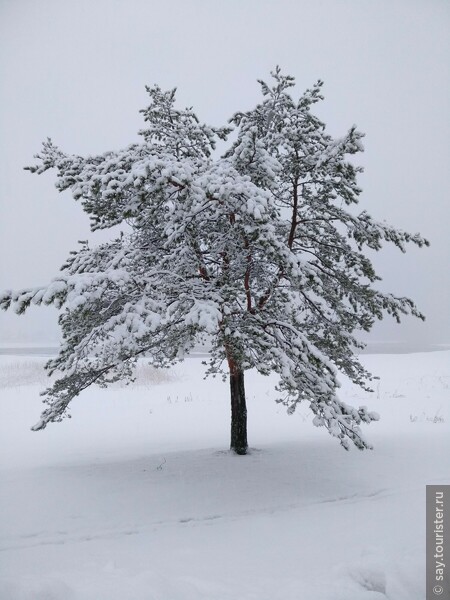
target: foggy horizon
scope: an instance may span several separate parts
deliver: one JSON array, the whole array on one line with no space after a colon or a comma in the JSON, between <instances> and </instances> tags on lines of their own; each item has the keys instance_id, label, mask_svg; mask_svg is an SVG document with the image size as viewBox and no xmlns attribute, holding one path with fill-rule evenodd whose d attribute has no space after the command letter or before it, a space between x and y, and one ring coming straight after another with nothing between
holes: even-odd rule
<instances>
[{"instance_id":1,"label":"foggy horizon","mask_svg":"<svg viewBox=\"0 0 450 600\"><path fill-rule=\"evenodd\" d=\"M3 140L1 151L0 290L44 285L58 275L59 269L79 239L106 239L104 234L90 234L88 217L68 193L58 194L53 172L38 177L23 170L48 136L66 153L95 154L123 147L137 140L144 121L138 111L149 104L144 85L158 84L164 89L177 87L178 106L192 106L201 121L220 127L237 111L250 109L261 99L257 79L268 79L276 64L297 79L292 95L297 97L318 79L323 79L325 99L312 110L324 121L331 135L341 136L355 123L364 134L365 152L355 160L366 169L358 180L363 190L359 206L377 219L430 239L431 247L422 249L409 246L405 255L390 246L369 255L382 279L379 289L412 298L426 317L425 324L409 316L398 326L391 318L377 324L363 340L428 345L450 342L449 239L449 121L447 116L450 99L448 79L450 57L448 35L450 8L445 2L387 1L300 2L232 1L223 6L200 0L160 5L137 0L130 2L55 2L4 1L0 5L1 135ZM38 307L19 317L11 313L0 313L0 343L57 342L59 334L56 309Z\"/></svg>"}]
</instances>

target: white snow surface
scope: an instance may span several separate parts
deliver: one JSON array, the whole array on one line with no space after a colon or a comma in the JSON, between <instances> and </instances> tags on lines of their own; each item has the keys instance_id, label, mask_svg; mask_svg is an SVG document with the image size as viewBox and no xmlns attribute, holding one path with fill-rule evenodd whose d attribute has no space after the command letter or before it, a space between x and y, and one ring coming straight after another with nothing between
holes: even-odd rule
<instances>
[{"instance_id":1,"label":"white snow surface","mask_svg":"<svg viewBox=\"0 0 450 600\"><path fill-rule=\"evenodd\" d=\"M425 583L425 484L450 483L450 351L415 354L362 356L362 363L381 378L370 395L342 379L341 399L379 412L382 420L364 428L375 450L345 452L323 428L314 428L309 408L301 406L292 417L273 401L275 379L248 372L246 378L251 453L245 457L229 454L229 413L228 384L219 378L203 380L202 357L192 357L169 371L156 371L140 362L137 382L131 385L88 389L72 403L72 418L48 426L43 432L30 432L41 411L39 392L46 386L41 357L0 356L1 418L0 425L0 599L5 600L423 600Z\"/></svg>"}]
</instances>

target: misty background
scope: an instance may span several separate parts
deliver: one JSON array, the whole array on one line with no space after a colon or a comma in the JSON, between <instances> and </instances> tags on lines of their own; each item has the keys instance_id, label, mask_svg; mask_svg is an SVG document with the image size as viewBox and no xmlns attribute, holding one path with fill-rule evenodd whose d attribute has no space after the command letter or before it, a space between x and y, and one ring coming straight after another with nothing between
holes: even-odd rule
<instances>
[{"instance_id":1,"label":"misty background","mask_svg":"<svg viewBox=\"0 0 450 600\"><path fill-rule=\"evenodd\" d=\"M450 4L445 0L230 0L221 2L209 0L94 0L0 0L0 257L0 290L44 285L57 275L70 250L77 248L77 240L105 241L107 233L89 233L89 219L68 192L57 193L52 171L39 177L23 170L48 136L65 152L85 155L118 149L138 140L143 121L138 111L149 104L145 86L157 83L164 89L176 87L179 106L193 106L200 120L220 127L235 111L251 109L261 98L257 78L269 79L269 73L278 63L284 72L296 76L297 86L292 93L297 97L318 79L323 79L325 100L314 108L332 135L340 136L353 124L366 133L364 154L354 157L366 170L358 181L363 189L360 206L375 218L429 238L432 247L420 249L411 246L405 255L390 246L370 255L381 278L379 289L412 298L427 318L425 323L406 317L400 326L390 319L377 324L366 341L400 342L423 347L450 342L449 143ZM0 343L55 343L59 336L56 309L32 307L26 315L0 313Z\"/></svg>"}]
</instances>

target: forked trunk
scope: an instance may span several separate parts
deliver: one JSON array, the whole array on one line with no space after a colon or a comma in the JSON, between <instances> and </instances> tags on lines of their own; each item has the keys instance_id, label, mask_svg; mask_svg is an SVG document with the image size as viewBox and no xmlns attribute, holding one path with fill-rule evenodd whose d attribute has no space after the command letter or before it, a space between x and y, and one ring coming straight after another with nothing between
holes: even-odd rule
<instances>
[{"instance_id":1,"label":"forked trunk","mask_svg":"<svg viewBox=\"0 0 450 600\"><path fill-rule=\"evenodd\" d=\"M229 359L230 375L231 409L231 440L230 449L240 455L246 455L248 446L247 439L247 413L245 397L244 376L244 371L231 359Z\"/></svg>"}]
</instances>

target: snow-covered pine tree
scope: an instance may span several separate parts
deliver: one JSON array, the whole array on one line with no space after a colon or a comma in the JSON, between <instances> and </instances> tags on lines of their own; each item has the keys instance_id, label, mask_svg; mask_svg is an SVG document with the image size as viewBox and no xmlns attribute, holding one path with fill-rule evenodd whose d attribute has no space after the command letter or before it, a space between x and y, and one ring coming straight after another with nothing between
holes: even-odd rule
<instances>
[{"instance_id":1,"label":"snow-covered pine tree","mask_svg":"<svg viewBox=\"0 0 450 600\"><path fill-rule=\"evenodd\" d=\"M91 384L103 385L131 376L138 357L147 357L155 367L166 367L180 360L206 336L212 346L207 374L229 374L231 397L231 449L240 455L247 452L246 406L243 372L255 367L263 376L273 371L279 375L279 400L292 412L300 402L308 404L314 414L314 425L324 426L347 449L351 440L359 449L370 447L358 426L379 418L364 407L355 409L337 397L339 370L366 390L373 377L361 366L355 353L362 345L353 335L359 330L369 331L375 320L391 314L398 322L403 313L424 319L410 299L381 293L373 285L378 278L369 259L363 253L364 247L379 250L384 241L393 243L403 251L406 242L427 246L426 240L373 220L369 213L354 211L361 191L355 179L361 170L346 158L362 150L361 135L354 126L341 139L333 139L310 108L321 99L321 81L295 101L288 92L295 80L276 69L272 87L261 81L263 100L253 111L238 113L230 120L237 130L237 139L222 158L213 158L216 139L226 140L230 127L217 129L201 124L192 110L175 108L175 90L164 92L157 86L147 89L152 103L143 113L146 124L141 141L119 151L85 158L63 153L49 139L44 145L37 166L27 167L34 174L56 169L58 191L69 190L90 217L92 230L105 229L126 222L130 232L97 247L82 243L62 267L61 274L45 287L1 294L0 305L22 314L30 304L53 304L62 311L59 318L63 339L59 355L47 363L48 372L62 375L43 393L47 407L33 430L39 430L66 415L70 401Z\"/></svg>"}]
</instances>

